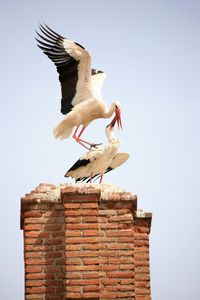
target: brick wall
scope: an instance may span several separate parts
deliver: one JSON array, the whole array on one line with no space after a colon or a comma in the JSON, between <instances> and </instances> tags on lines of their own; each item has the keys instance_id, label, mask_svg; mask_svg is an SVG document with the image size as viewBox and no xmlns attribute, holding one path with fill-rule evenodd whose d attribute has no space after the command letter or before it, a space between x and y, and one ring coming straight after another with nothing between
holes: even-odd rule
<instances>
[{"instance_id":1,"label":"brick wall","mask_svg":"<svg viewBox=\"0 0 200 300\"><path fill-rule=\"evenodd\" d=\"M57 300L64 299L121 299L150 300L149 242L149 234L151 222L151 214L137 210L137 197L131 194L119 191L112 192L112 188L103 190L97 187L73 185L63 186L62 188L51 185L42 184L21 200L21 227L24 232L25 283L25 299L43 300L53 299Z\"/></svg>"}]
</instances>

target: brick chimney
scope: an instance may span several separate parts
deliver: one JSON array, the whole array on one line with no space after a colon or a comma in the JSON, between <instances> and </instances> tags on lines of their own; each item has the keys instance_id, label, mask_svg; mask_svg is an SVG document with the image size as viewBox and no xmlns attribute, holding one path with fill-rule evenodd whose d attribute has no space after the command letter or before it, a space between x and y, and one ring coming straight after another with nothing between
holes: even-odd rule
<instances>
[{"instance_id":1,"label":"brick chimney","mask_svg":"<svg viewBox=\"0 0 200 300\"><path fill-rule=\"evenodd\" d=\"M150 300L149 237L152 213L145 213L137 209L137 197L110 185L66 185L58 187L51 184L41 184L36 189L21 199L21 228L24 234L25 293L25 300L35 299L33 300L94 299L121 299Z\"/></svg>"}]
</instances>

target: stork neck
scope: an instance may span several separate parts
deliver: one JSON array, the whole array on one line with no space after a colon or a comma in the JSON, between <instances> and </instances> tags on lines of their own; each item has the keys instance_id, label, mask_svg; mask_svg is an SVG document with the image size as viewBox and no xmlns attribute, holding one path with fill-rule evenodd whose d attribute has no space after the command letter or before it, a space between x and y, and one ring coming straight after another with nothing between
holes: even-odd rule
<instances>
[{"instance_id":1,"label":"stork neck","mask_svg":"<svg viewBox=\"0 0 200 300\"><path fill-rule=\"evenodd\" d=\"M105 119L106 118L110 118L115 111L115 104L114 106L113 102L109 108L108 107L104 114Z\"/></svg>"},{"instance_id":2,"label":"stork neck","mask_svg":"<svg viewBox=\"0 0 200 300\"><path fill-rule=\"evenodd\" d=\"M107 131L106 134L107 138L109 142L115 142L113 141L118 140L115 135L114 132L115 131Z\"/></svg>"}]
</instances>

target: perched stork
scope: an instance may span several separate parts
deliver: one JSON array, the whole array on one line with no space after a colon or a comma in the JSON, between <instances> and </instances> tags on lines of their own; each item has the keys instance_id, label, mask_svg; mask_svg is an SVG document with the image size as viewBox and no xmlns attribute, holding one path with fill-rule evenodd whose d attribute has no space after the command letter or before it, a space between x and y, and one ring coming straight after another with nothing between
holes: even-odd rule
<instances>
[{"instance_id":1,"label":"perched stork","mask_svg":"<svg viewBox=\"0 0 200 300\"><path fill-rule=\"evenodd\" d=\"M118 152L118 148L120 143L118 139L114 135L114 125L116 121L115 117L112 122L106 127L105 132L109 143L105 146L98 146L97 148L93 148L83 156L66 172L65 177L71 177L78 181L82 181L91 182L94 178L98 179L100 177L100 184L102 181L103 175L108 172L116 168L125 162L129 157L128 153L124 153Z\"/></svg>"},{"instance_id":2,"label":"perched stork","mask_svg":"<svg viewBox=\"0 0 200 300\"><path fill-rule=\"evenodd\" d=\"M66 116L54 129L53 133L56 138L64 139L69 137L76 126L75 130L72 136L76 141L87 149L93 144L82 139L81 136L85 128L94 120L100 118L110 118L115 113L117 123L119 128L122 128L121 117L121 104L117 101L113 102L109 108L107 107L106 103L102 100L101 93L102 84L106 76L104 72L95 70L91 68L91 57L88 51L84 47L77 43L65 38L51 29L46 25L39 25L40 33L36 31L39 37L38 41L38 45L42 50L55 64L59 75L59 80L61 84L61 91L62 95L61 104L61 112Z\"/></svg>"}]
</instances>

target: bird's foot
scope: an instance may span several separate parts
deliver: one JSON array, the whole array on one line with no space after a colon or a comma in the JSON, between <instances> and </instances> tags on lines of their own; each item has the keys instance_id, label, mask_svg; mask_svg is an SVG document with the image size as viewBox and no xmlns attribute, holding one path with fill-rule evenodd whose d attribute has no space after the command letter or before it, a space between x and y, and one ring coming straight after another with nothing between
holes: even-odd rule
<instances>
[{"instance_id":1,"label":"bird's foot","mask_svg":"<svg viewBox=\"0 0 200 300\"><path fill-rule=\"evenodd\" d=\"M93 148L97 148L99 146L103 144L104 143L100 143L94 144L96 143L91 143L90 146L90 150Z\"/></svg>"}]
</instances>

